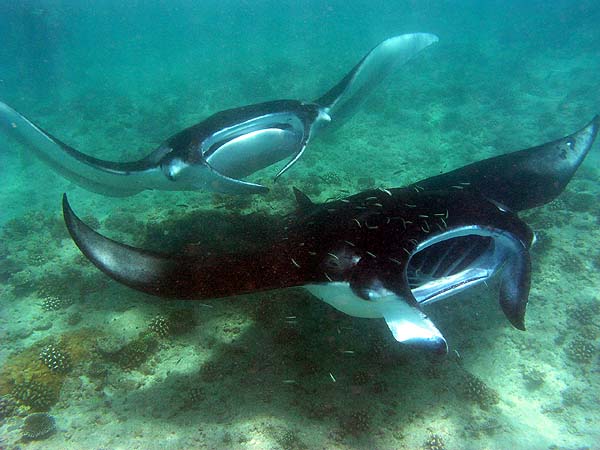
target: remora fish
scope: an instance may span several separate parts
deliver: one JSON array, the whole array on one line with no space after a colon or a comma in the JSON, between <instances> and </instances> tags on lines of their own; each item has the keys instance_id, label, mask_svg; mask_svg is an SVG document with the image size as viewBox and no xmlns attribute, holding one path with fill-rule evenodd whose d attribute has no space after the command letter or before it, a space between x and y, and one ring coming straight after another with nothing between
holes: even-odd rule
<instances>
[{"instance_id":1,"label":"remora fish","mask_svg":"<svg viewBox=\"0 0 600 450\"><path fill-rule=\"evenodd\" d=\"M242 180L246 176L289 157L290 161L277 174L277 178L293 165L301 156L309 142L319 130L330 122L339 125L353 112L356 107L385 77L422 50L438 40L434 34L415 33L397 36L384 41L368 52L341 81L321 97L311 102L292 100L277 100L218 112L201 122L183 130L169 138L142 160L131 162L116 162L101 160L80 152L59 140L7 105L0 101L0 129L7 135L23 143L38 157L61 175L88 190L111 196L130 196L147 189L179 191L202 190L237 194L244 193L259 193L269 191L265 186Z\"/></svg>"},{"instance_id":2,"label":"remora fish","mask_svg":"<svg viewBox=\"0 0 600 450\"><path fill-rule=\"evenodd\" d=\"M439 353L448 351L444 337L423 311L423 307L487 280L497 273L500 277L500 306L512 325L523 330L531 278L529 249L534 239L533 232L515 213L549 201L562 192L592 146L600 125L600 118L596 117L577 133L540 146L481 161L442 175L426 179L404 188L370 190L339 200L314 205L303 193L295 190L300 211L270 244L255 252L212 255L168 255L153 253L115 242L93 231L74 214L65 196L63 200L64 218L70 234L85 256L110 277L135 289L158 296L187 299L217 298L271 289L302 286L327 303L352 316L385 319L396 340L425 347Z\"/></svg>"}]
</instances>

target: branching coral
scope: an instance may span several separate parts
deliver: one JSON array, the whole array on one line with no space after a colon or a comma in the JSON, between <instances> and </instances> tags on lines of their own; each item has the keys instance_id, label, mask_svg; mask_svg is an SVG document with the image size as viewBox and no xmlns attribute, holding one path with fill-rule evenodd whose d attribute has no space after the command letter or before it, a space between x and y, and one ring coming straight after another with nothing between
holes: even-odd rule
<instances>
[{"instance_id":1,"label":"branching coral","mask_svg":"<svg viewBox=\"0 0 600 450\"><path fill-rule=\"evenodd\" d=\"M497 392L486 384L479 378L471 373L465 372L464 376L462 393L465 398L478 404L481 408L486 409L499 402L499 396Z\"/></svg>"},{"instance_id":2,"label":"branching coral","mask_svg":"<svg viewBox=\"0 0 600 450\"><path fill-rule=\"evenodd\" d=\"M432 434L425 442L423 446L423 450L445 450L445 444L443 439L440 435L434 434Z\"/></svg>"},{"instance_id":3,"label":"branching coral","mask_svg":"<svg viewBox=\"0 0 600 450\"><path fill-rule=\"evenodd\" d=\"M360 411L355 411L345 418L341 423L343 432L344 434L358 436L363 434L370 430L371 426L371 421L369 413L366 411L358 410Z\"/></svg>"},{"instance_id":4,"label":"branching coral","mask_svg":"<svg viewBox=\"0 0 600 450\"><path fill-rule=\"evenodd\" d=\"M308 448L302 441L299 436L297 432L289 429L282 431L277 437L276 440L283 450L300 450Z\"/></svg>"},{"instance_id":5,"label":"branching coral","mask_svg":"<svg viewBox=\"0 0 600 450\"><path fill-rule=\"evenodd\" d=\"M63 383L67 375L66 371L53 371L40 359L41 353L52 343L49 339L45 339L22 351L11 355L0 369L0 395L12 394L18 403L29 407L36 411L47 411L57 400ZM69 366L73 366L82 361L89 361L93 359L92 344L99 333L97 330L82 329L75 332L65 334L57 338L54 345L69 356ZM57 367L67 367L59 364L60 358L55 360Z\"/></svg>"},{"instance_id":6,"label":"branching coral","mask_svg":"<svg viewBox=\"0 0 600 450\"><path fill-rule=\"evenodd\" d=\"M11 417L15 412L17 408L17 404L13 396L9 395L0 396L0 420L3 420L4 418Z\"/></svg>"},{"instance_id":7,"label":"branching coral","mask_svg":"<svg viewBox=\"0 0 600 450\"><path fill-rule=\"evenodd\" d=\"M51 295L49 295L42 299L41 307L46 312L59 310L67 307L72 304L72 300L67 298L61 298Z\"/></svg>"},{"instance_id":8,"label":"branching coral","mask_svg":"<svg viewBox=\"0 0 600 450\"><path fill-rule=\"evenodd\" d=\"M595 346L587 340L580 337L575 337L571 342L565 349L568 357L573 361L579 363L589 363L592 359L594 355L595 351Z\"/></svg>"},{"instance_id":9,"label":"branching coral","mask_svg":"<svg viewBox=\"0 0 600 450\"><path fill-rule=\"evenodd\" d=\"M45 411L49 410L51 406L55 404L57 400L57 394L49 385L35 381L24 381L24 382L16 384L12 392L12 394L17 401L22 404L29 407L35 411Z\"/></svg>"},{"instance_id":10,"label":"branching coral","mask_svg":"<svg viewBox=\"0 0 600 450\"><path fill-rule=\"evenodd\" d=\"M169 335L170 329L169 324L166 317L162 315L156 315L150 322L148 328L153 332L160 337L165 337Z\"/></svg>"},{"instance_id":11,"label":"branching coral","mask_svg":"<svg viewBox=\"0 0 600 450\"><path fill-rule=\"evenodd\" d=\"M69 354L57 346L53 344L49 344L42 349L40 353L40 359L44 365L46 365L52 372L63 373L68 372L71 367L70 358Z\"/></svg>"},{"instance_id":12,"label":"branching coral","mask_svg":"<svg viewBox=\"0 0 600 450\"><path fill-rule=\"evenodd\" d=\"M26 417L21 431L24 439L27 440L40 440L49 437L56 429L55 421L53 417L44 413L35 413Z\"/></svg>"},{"instance_id":13,"label":"branching coral","mask_svg":"<svg viewBox=\"0 0 600 450\"><path fill-rule=\"evenodd\" d=\"M155 316L151 321L148 327L152 332L161 337L166 337L170 335L178 335L183 334L191 330L197 324L190 310L178 310L170 312L167 316L161 315Z\"/></svg>"},{"instance_id":14,"label":"branching coral","mask_svg":"<svg viewBox=\"0 0 600 450\"><path fill-rule=\"evenodd\" d=\"M158 344L155 338L146 334L142 334L141 336L133 340L115 352L107 355L110 359L126 370L136 369L148 359L152 353L156 351Z\"/></svg>"}]
</instances>

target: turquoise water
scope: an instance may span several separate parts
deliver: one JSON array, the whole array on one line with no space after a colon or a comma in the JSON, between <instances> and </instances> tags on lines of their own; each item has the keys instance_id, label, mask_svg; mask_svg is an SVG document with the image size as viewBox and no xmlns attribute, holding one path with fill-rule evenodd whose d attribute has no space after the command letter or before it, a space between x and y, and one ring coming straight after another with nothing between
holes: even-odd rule
<instances>
[{"instance_id":1,"label":"turquoise water","mask_svg":"<svg viewBox=\"0 0 600 450\"><path fill-rule=\"evenodd\" d=\"M63 227L59 198L66 191L77 213L116 240L155 249L173 248L190 241L217 252L235 249L267 218L293 211L293 185L320 201L377 186L401 186L480 159L540 144L575 131L600 111L599 3L592 1L517 1L284 2L280 1L70 2L0 2L0 99L64 142L92 156L117 161L140 159L170 135L224 109L280 98L313 100L329 89L371 48L388 37L411 32L433 32L441 39L398 70L369 97L347 124L311 143L302 159L274 185L272 179L280 164L249 177L272 188L267 195L250 197L150 191L122 199L93 194L60 177L20 145L0 134L0 236L0 395L14 392L15 386L32 380L40 382L51 400L42 408L55 418L57 430L46 439L20 442L25 416L37 408L24 407L0 422L0 448L299 448L596 449L600 440L599 281L599 156L597 143L561 197L522 216L538 234L526 333L510 328L497 307L497 286L480 287L427 310L450 343L451 353L443 362L397 347L382 321L346 317L299 289L200 302L168 302L138 293L109 280L81 257ZM37 354L52 341L69 352L73 366L65 374L45 373ZM157 316L183 324L178 332L156 333ZM46 299L59 299L55 310Z\"/></svg>"}]
</instances>

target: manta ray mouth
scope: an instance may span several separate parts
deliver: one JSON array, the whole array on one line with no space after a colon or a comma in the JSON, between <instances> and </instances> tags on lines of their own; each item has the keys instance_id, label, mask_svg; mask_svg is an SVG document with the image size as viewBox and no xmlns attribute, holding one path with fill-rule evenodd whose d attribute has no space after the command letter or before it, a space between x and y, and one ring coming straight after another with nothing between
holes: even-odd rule
<instances>
[{"instance_id":1,"label":"manta ray mouth","mask_svg":"<svg viewBox=\"0 0 600 450\"><path fill-rule=\"evenodd\" d=\"M407 276L412 293L420 304L424 305L432 303L454 294L468 287L490 278L502 262L497 253L495 256L496 242L492 236L473 235L453 237L433 244L413 254L407 268Z\"/></svg>"},{"instance_id":2,"label":"manta ray mouth","mask_svg":"<svg viewBox=\"0 0 600 450\"><path fill-rule=\"evenodd\" d=\"M468 226L458 228L421 243L408 261L407 275L411 291L418 303L423 306L456 294L468 288L492 278L496 273L500 274L500 288L499 303L506 317L515 328L525 330L524 320L531 280L531 265L529 251L533 235L528 236L525 240L506 230L492 229L479 226Z\"/></svg>"}]
</instances>

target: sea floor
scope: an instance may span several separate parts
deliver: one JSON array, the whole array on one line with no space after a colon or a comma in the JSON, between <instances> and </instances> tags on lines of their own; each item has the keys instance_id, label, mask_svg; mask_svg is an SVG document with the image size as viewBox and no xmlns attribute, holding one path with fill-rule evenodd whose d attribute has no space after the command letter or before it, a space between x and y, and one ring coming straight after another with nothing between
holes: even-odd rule
<instances>
[{"instance_id":1,"label":"sea floor","mask_svg":"<svg viewBox=\"0 0 600 450\"><path fill-rule=\"evenodd\" d=\"M574 131L590 119L588 99L569 97L568 81L552 70L573 71L589 61L530 60L524 76L511 85L487 86L482 79L457 94L458 80L431 74L427 83L400 74L386 93L378 92L348 125L312 144L301 161L263 197L233 197L211 194L144 193L128 199L112 199L85 193L28 157L11 159L18 170L3 169L3 209L0 252L0 395L18 395L21 405L0 422L0 449L149 449L230 448L265 449L354 448L409 449L600 449L600 294L600 224L598 143L563 195L550 204L522 214L538 235L533 252L533 274L526 333L511 328L500 312L494 283L431 306L427 311L448 339L451 354L442 361L397 345L381 320L355 319L337 312L299 288L204 302L173 302L146 296L110 281L82 257L67 235L60 214L60 195L66 190L77 213L102 232L123 242L157 248L193 241L216 251L235 247L240 231L259 226L294 209L291 186L298 186L319 202L376 186L399 186L494 154L535 145ZM72 138L84 149L103 138L101 151L143 135L142 120L117 107L87 124L77 120ZM23 440L21 431L28 412L47 411L56 420L56 431L43 440ZM67 358L62 370L51 372L38 356L50 345ZM89 132L104 116L116 123L140 123L119 137L106 128L96 134ZM38 123L59 123L56 111L36 115ZM140 106L134 111L152 116L141 97L128 100ZM270 183L271 171L257 175L258 180ZM557 76L544 90L537 81ZM525 78L535 87L523 88Z\"/></svg>"}]
</instances>

